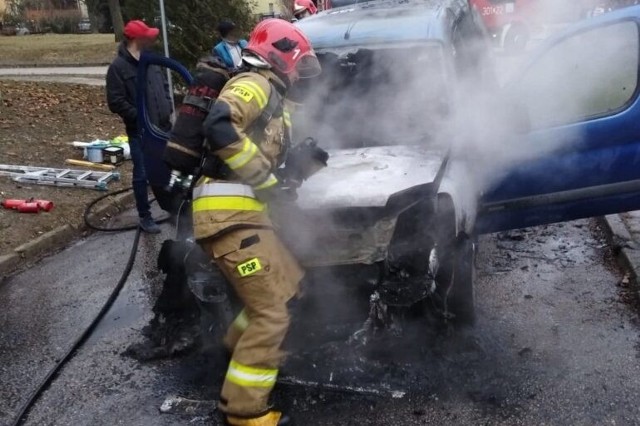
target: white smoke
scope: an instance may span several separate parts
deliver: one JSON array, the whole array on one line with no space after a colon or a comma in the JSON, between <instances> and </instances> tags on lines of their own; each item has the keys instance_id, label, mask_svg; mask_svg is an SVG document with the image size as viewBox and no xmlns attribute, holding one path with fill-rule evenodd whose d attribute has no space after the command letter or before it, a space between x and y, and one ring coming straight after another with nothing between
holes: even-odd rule
<instances>
[{"instance_id":1,"label":"white smoke","mask_svg":"<svg viewBox=\"0 0 640 426\"><path fill-rule=\"evenodd\" d=\"M443 150L451 149L455 156L466 158L475 175L474 179L479 190L486 189L507 172L521 164L563 149L569 149L579 143L582 135L570 124L612 113L621 108L631 99L637 85L638 51L638 26L628 20L572 36L552 47L513 76L512 84L505 88L498 88L498 78L493 72L491 49L475 34L462 34L465 38L451 53L438 44L428 42L388 46L370 46L338 51L322 50L318 52L323 62L324 75L313 82L300 113L296 117L297 138L310 135L316 137L324 147L341 148L380 145L421 144ZM576 17L584 12L579 8L559 8L556 2L542 1L537 3L533 22L554 22L565 16ZM535 137L538 131L563 125L567 129L556 140L546 140Z\"/></svg>"}]
</instances>

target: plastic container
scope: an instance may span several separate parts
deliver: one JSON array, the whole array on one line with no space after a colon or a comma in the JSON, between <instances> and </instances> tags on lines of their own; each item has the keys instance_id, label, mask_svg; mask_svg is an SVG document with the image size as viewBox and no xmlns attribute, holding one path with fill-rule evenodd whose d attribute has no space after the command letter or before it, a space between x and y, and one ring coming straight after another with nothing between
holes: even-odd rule
<instances>
[{"instance_id":1,"label":"plastic container","mask_svg":"<svg viewBox=\"0 0 640 426\"><path fill-rule=\"evenodd\" d=\"M115 146L111 146L103 149L103 156L105 162L113 165L120 165L124 160L124 148Z\"/></svg>"},{"instance_id":2,"label":"plastic container","mask_svg":"<svg viewBox=\"0 0 640 426\"><path fill-rule=\"evenodd\" d=\"M103 153L104 145L92 145L86 147L86 157L88 161L95 163L103 163L104 159Z\"/></svg>"}]
</instances>

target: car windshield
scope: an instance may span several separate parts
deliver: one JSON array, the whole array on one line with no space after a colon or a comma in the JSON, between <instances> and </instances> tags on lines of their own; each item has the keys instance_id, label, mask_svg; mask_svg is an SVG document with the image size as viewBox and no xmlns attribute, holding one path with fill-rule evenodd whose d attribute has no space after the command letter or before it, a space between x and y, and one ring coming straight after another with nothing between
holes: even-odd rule
<instances>
[{"instance_id":1,"label":"car windshield","mask_svg":"<svg viewBox=\"0 0 640 426\"><path fill-rule=\"evenodd\" d=\"M362 48L341 52L319 50L318 56L323 68L322 75L299 84L297 96L302 102L294 117L294 131L296 140L309 136L316 138L325 146L335 148L346 148L395 144L430 143L440 131L449 111L449 94L441 44L420 45L372 49Z\"/></svg>"}]
</instances>

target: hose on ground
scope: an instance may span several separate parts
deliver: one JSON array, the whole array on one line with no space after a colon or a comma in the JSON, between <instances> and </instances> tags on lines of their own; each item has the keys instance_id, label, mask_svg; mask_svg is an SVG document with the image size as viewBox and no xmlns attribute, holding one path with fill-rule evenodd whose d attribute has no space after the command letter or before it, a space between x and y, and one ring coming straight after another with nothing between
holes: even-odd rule
<instances>
[{"instance_id":1,"label":"hose on ground","mask_svg":"<svg viewBox=\"0 0 640 426\"><path fill-rule=\"evenodd\" d=\"M91 223L90 218L93 207L106 198L118 195L133 190L132 186L123 189L108 193L95 199L88 204L83 215L84 222L87 227L93 230L103 232L119 232L132 230L136 230L139 225L135 224L127 225L119 227L104 227ZM157 220L156 223L164 223L171 218L167 217L161 220ZM151 198L148 203L156 202L155 198Z\"/></svg>"},{"instance_id":2,"label":"hose on ground","mask_svg":"<svg viewBox=\"0 0 640 426\"><path fill-rule=\"evenodd\" d=\"M104 232L119 232L123 231L134 230L138 228L138 224L114 228L100 227L102 226L95 225L90 222L91 211L93 207L106 198L134 190L131 186L123 189L108 193L97 198L90 202L85 209L83 216L84 222L87 227L93 230Z\"/></svg>"},{"instance_id":3,"label":"hose on ground","mask_svg":"<svg viewBox=\"0 0 640 426\"><path fill-rule=\"evenodd\" d=\"M87 341L104 316L109 310L119 295L125 284L133 268L136 256L140 238L141 230L137 228L129 257L124 270L117 284L97 315L90 324L71 346L66 353L49 372L40 385L34 391L29 398L21 408L18 415L12 424L14 426L20 426L26 421L29 411L35 404L39 398L48 388L56 378L67 362L71 360L79 348Z\"/></svg>"},{"instance_id":4,"label":"hose on ground","mask_svg":"<svg viewBox=\"0 0 640 426\"><path fill-rule=\"evenodd\" d=\"M60 372L92 334L98 325L117 299L127 280L133 268L135 261L140 239L141 229L138 224L112 228L101 227L93 224L90 221L91 211L95 205L106 198L124 193L133 189L129 187L100 196L88 204L84 212L83 218L85 223L88 228L102 232L119 232L123 231L136 230L134 239L128 259L122 274L117 284L100 310L89 325L75 341L64 355L48 373L42 382L32 393L27 400L22 406L17 416L11 426L20 426L27 420L29 412L41 396L49 387L57 377Z\"/></svg>"}]
</instances>

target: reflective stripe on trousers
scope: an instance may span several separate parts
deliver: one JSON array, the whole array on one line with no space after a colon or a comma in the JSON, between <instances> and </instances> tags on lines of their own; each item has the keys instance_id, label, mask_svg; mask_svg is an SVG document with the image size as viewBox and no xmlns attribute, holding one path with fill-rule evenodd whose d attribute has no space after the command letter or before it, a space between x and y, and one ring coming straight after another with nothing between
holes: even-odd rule
<instances>
[{"instance_id":1,"label":"reflective stripe on trousers","mask_svg":"<svg viewBox=\"0 0 640 426\"><path fill-rule=\"evenodd\" d=\"M214 182L212 183L204 183L196 186L193 191L193 212L200 212L210 210L235 210L258 211L264 211L266 206L255 198L254 191L250 186L238 183Z\"/></svg>"},{"instance_id":2,"label":"reflective stripe on trousers","mask_svg":"<svg viewBox=\"0 0 640 426\"><path fill-rule=\"evenodd\" d=\"M275 385L278 374L278 369L250 367L231 360L226 376L226 379L239 386L246 387L259 387L270 388Z\"/></svg>"}]
</instances>

